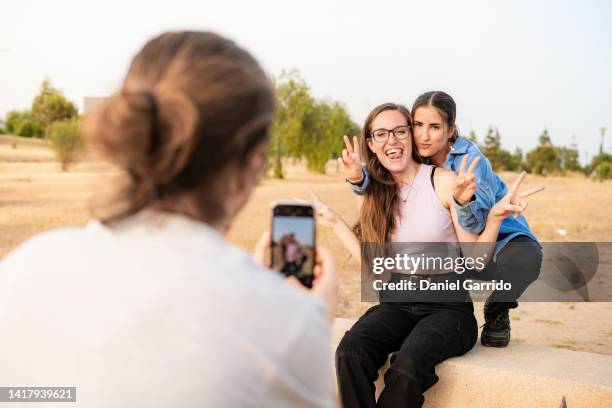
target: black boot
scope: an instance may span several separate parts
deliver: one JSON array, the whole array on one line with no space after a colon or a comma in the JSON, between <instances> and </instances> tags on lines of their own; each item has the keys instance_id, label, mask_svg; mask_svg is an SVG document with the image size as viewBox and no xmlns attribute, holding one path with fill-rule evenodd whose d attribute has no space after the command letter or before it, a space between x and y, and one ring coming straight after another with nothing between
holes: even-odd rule
<instances>
[{"instance_id":1,"label":"black boot","mask_svg":"<svg viewBox=\"0 0 612 408\"><path fill-rule=\"evenodd\" d=\"M486 302L484 307L485 323L481 335L481 343L483 346L494 347L506 347L510 341L510 322L508 308L503 306L501 309L497 305Z\"/></svg>"}]
</instances>

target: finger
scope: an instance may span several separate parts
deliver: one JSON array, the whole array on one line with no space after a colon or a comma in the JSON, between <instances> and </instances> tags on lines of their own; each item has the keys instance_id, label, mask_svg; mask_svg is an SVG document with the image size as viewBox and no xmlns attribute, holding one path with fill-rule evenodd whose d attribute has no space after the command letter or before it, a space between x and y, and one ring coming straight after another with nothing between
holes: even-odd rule
<instances>
[{"instance_id":1,"label":"finger","mask_svg":"<svg viewBox=\"0 0 612 408\"><path fill-rule=\"evenodd\" d=\"M323 203L318 195L311 189L313 188L308 187L307 189L311 198L314 203L321 205L323 205Z\"/></svg>"},{"instance_id":2,"label":"finger","mask_svg":"<svg viewBox=\"0 0 612 408\"><path fill-rule=\"evenodd\" d=\"M519 197L524 198L528 197L539 192L544 190L545 188L545 186L538 186L525 191L519 194Z\"/></svg>"},{"instance_id":3,"label":"finger","mask_svg":"<svg viewBox=\"0 0 612 408\"><path fill-rule=\"evenodd\" d=\"M342 152L342 157L346 164L347 163L348 165L349 161L349 157L347 149L343 149Z\"/></svg>"},{"instance_id":4,"label":"finger","mask_svg":"<svg viewBox=\"0 0 612 408\"><path fill-rule=\"evenodd\" d=\"M358 161L360 162L361 160L361 151L360 147L359 138L355 136L353 137L354 149L354 154L355 154Z\"/></svg>"},{"instance_id":5,"label":"finger","mask_svg":"<svg viewBox=\"0 0 612 408\"><path fill-rule=\"evenodd\" d=\"M510 212L518 212L522 211L521 207L518 205L506 203L502 207L505 211Z\"/></svg>"},{"instance_id":6,"label":"finger","mask_svg":"<svg viewBox=\"0 0 612 408\"><path fill-rule=\"evenodd\" d=\"M257 242L256 242L253 253L254 259L260 264L266 267L270 267L269 254L271 246L272 236L270 229L266 229Z\"/></svg>"},{"instance_id":7,"label":"finger","mask_svg":"<svg viewBox=\"0 0 612 408\"><path fill-rule=\"evenodd\" d=\"M472 162L468 170L469 175L470 174L473 174L475 168L480 160L480 156L477 156Z\"/></svg>"},{"instance_id":8,"label":"finger","mask_svg":"<svg viewBox=\"0 0 612 408\"><path fill-rule=\"evenodd\" d=\"M313 270L313 274L315 279L317 279L321 276L322 272L321 267L319 265L315 265L314 269Z\"/></svg>"},{"instance_id":9,"label":"finger","mask_svg":"<svg viewBox=\"0 0 612 408\"><path fill-rule=\"evenodd\" d=\"M348 152L351 154L353 153L353 148L351 144L350 140L348 136L344 135L344 137L343 138Z\"/></svg>"},{"instance_id":10,"label":"finger","mask_svg":"<svg viewBox=\"0 0 612 408\"><path fill-rule=\"evenodd\" d=\"M516 211L514 214L514 218L516 218L520 216L526 209L528 205L528 203L526 200L522 200L518 205L520 209L520 211Z\"/></svg>"},{"instance_id":11,"label":"finger","mask_svg":"<svg viewBox=\"0 0 612 408\"><path fill-rule=\"evenodd\" d=\"M338 159L337 159L339 163L343 168L345 170L349 169L348 168L347 165L343 159L342 157L338 157Z\"/></svg>"},{"instance_id":12,"label":"finger","mask_svg":"<svg viewBox=\"0 0 612 408\"><path fill-rule=\"evenodd\" d=\"M322 276L330 274L335 275L336 271L335 265L333 257L329 251L324 247L318 245L316 248L315 258L316 264L321 266L322 270ZM329 278L333 278L333 276L329 276Z\"/></svg>"},{"instance_id":13,"label":"finger","mask_svg":"<svg viewBox=\"0 0 612 408\"><path fill-rule=\"evenodd\" d=\"M462 160L460 166L459 172L460 174L465 172L467 164L468 159L468 155L465 155Z\"/></svg>"},{"instance_id":14,"label":"finger","mask_svg":"<svg viewBox=\"0 0 612 408\"><path fill-rule=\"evenodd\" d=\"M512 202L513 203L516 197L519 188L527 173L523 170L517 179L514 183L510 191L510 202Z\"/></svg>"}]
</instances>

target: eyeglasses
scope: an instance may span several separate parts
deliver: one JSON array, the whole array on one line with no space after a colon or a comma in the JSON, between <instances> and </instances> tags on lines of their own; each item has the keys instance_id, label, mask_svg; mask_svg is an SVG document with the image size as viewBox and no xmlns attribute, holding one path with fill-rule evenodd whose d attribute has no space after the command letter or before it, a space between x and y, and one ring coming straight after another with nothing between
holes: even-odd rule
<instances>
[{"instance_id":1,"label":"eyeglasses","mask_svg":"<svg viewBox=\"0 0 612 408\"><path fill-rule=\"evenodd\" d=\"M402 126L398 126L391 130L383 128L376 129L370 132L370 136L373 138L375 142L381 143L385 142L388 138L390 133L394 135L396 139L401 140L408 138L410 135L410 126L404 125Z\"/></svg>"}]
</instances>

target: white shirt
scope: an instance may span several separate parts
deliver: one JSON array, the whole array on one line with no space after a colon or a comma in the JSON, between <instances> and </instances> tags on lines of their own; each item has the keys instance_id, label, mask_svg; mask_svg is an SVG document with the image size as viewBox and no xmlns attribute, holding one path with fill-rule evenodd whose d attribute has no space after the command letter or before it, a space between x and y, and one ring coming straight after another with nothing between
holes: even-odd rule
<instances>
[{"instance_id":1,"label":"white shirt","mask_svg":"<svg viewBox=\"0 0 612 408\"><path fill-rule=\"evenodd\" d=\"M0 386L76 386L77 407L254 407L331 406L334 389L330 341L331 331L321 298L298 292L285 283L281 274L259 267L247 253L233 246L208 225L179 216L167 216L160 224L138 214L112 230L93 220L86 228L61 229L38 235L5 257L0 267Z\"/></svg>"}]
</instances>

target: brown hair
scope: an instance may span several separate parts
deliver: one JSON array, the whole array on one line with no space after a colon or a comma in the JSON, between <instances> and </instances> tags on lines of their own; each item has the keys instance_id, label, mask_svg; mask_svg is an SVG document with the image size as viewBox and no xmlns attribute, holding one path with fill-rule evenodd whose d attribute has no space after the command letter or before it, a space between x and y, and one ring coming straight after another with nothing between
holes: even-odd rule
<instances>
[{"instance_id":1,"label":"brown hair","mask_svg":"<svg viewBox=\"0 0 612 408\"><path fill-rule=\"evenodd\" d=\"M267 143L274 110L274 95L271 83L254 58L232 41L210 32L176 32L162 34L148 42L133 59L120 90L106 101L87 120L84 128L86 139L128 174L128 184L122 193L121 207L103 220L107 223L118 221L149 207L171 212L181 212L209 223L216 222L224 217L228 173L244 167L245 160L257 146ZM178 199L186 194L192 198L195 208L187 210L177 204Z\"/></svg>"},{"instance_id":2,"label":"brown hair","mask_svg":"<svg viewBox=\"0 0 612 408\"><path fill-rule=\"evenodd\" d=\"M367 140L371 138L371 125L374 120L382 111L395 110L401 113L406 119L409 129L412 146L412 159L418 163L422 162L415 145L412 135L412 121L410 113L407 108L402 105L390 103L385 103L374 108L367 117L364 124L361 137L362 155L365 159L371 183L365 195L360 215L360 230L362 242L373 243L384 243L390 241L391 235L395 228L395 217L399 210L398 202L399 188L389 171L384 167L373 152L367 147Z\"/></svg>"},{"instance_id":3,"label":"brown hair","mask_svg":"<svg viewBox=\"0 0 612 408\"><path fill-rule=\"evenodd\" d=\"M453 98L448 94L442 91L431 91L422 94L414 101L411 112L413 118L418 108L432 106L436 108L449 128L455 125L456 115L456 104ZM455 127L455 133L450 137L450 141L454 143L458 136L458 131Z\"/></svg>"}]
</instances>

